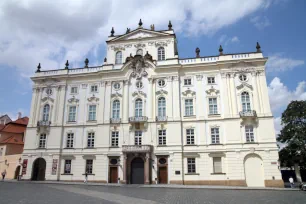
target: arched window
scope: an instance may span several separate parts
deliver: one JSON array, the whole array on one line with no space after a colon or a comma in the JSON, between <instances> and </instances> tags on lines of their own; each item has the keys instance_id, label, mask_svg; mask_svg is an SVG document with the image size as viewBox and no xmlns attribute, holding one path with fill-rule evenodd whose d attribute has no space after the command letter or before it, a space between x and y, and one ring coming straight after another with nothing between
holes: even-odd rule
<instances>
[{"instance_id":1,"label":"arched window","mask_svg":"<svg viewBox=\"0 0 306 204\"><path fill-rule=\"evenodd\" d=\"M119 50L116 54L115 64L122 64L122 52L120 51Z\"/></svg>"},{"instance_id":2,"label":"arched window","mask_svg":"<svg viewBox=\"0 0 306 204\"><path fill-rule=\"evenodd\" d=\"M135 117L141 117L142 115L142 100L141 99L137 99L135 102Z\"/></svg>"},{"instance_id":3,"label":"arched window","mask_svg":"<svg viewBox=\"0 0 306 204\"><path fill-rule=\"evenodd\" d=\"M165 51L164 47L159 47L158 50L158 60L165 60Z\"/></svg>"},{"instance_id":4,"label":"arched window","mask_svg":"<svg viewBox=\"0 0 306 204\"><path fill-rule=\"evenodd\" d=\"M120 117L120 101L118 100L114 100L113 103L113 109L112 107L113 111L113 118L119 119Z\"/></svg>"},{"instance_id":5,"label":"arched window","mask_svg":"<svg viewBox=\"0 0 306 204\"><path fill-rule=\"evenodd\" d=\"M242 111L246 112L247 111L251 111L250 99L249 94L248 92L243 92L241 95Z\"/></svg>"},{"instance_id":6,"label":"arched window","mask_svg":"<svg viewBox=\"0 0 306 204\"><path fill-rule=\"evenodd\" d=\"M158 100L158 116L163 117L167 116L166 115L166 101L164 97L160 97Z\"/></svg>"},{"instance_id":7,"label":"arched window","mask_svg":"<svg viewBox=\"0 0 306 204\"><path fill-rule=\"evenodd\" d=\"M43 109L43 121L49 121L49 117L50 105L48 104L46 104Z\"/></svg>"},{"instance_id":8,"label":"arched window","mask_svg":"<svg viewBox=\"0 0 306 204\"><path fill-rule=\"evenodd\" d=\"M144 56L143 55L143 50L142 49L138 49L136 53L138 55Z\"/></svg>"}]
</instances>

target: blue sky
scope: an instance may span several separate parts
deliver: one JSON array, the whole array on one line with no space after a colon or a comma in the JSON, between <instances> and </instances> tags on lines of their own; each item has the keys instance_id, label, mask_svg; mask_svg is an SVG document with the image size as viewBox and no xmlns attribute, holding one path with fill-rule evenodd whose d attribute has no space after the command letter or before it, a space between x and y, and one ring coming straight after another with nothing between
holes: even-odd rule
<instances>
[{"instance_id":1,"label":"blue sky","mask_svg":"<svg viewBox=\"0 0 306 204\"><path fill-rule=\"evenodd\" d=\"M306 100L306 57L305 53L306 37L306 0L224 0L220 1L204 0L187 1L183 0L154 1L146 2L141 1L93 0L89 2L80 0L76 1L70 0L64 1L56 0L52 1L36 0L19 1L15 0L5 0L0 2L0 22L2 26L0 38L0 114L6 113L15 118L19 110L25 115L29 115L32 91L30 77L34 74L38 62L42 62L42 69L52 69L63 68L67 58L70 63L70 67L78 67L83 65L84 58L88 57L91 65L101 65L105 54L105 41L113 25L117 34L124 33L127 26L134 30L138 23L139 18L143 19L144 27L149 28L151 24L155 24L156 29L167 29L168 20L171 20L178 39L179 55L182 58L195 56L195 48L200 47L202 56L217 55L219 45L222 44L225 53L246 52L255 51L256 41L260 43L265 57L269 57L267 68L267 82L269 86L270 101L275 118L276 131L280 129L280 114L291 100Z\"/></svg>"}]
</instances>

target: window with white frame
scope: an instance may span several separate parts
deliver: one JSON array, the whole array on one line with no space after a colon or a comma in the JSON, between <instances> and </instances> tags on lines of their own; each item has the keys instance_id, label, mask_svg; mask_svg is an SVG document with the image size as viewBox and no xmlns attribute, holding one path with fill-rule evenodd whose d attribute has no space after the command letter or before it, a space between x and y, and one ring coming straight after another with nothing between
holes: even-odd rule
<instances>
[{"instance_id":1,"label":"window with white frame","mask_svg":"<svg viewBox=\"0 0 306 204\"><path fill-rule=\"evenodd\" d=\"M159 47L158 50L158 60L160 61L161 60L165 60L165 51L164 47Z\"/></svg>"},{"instance_id":2,"label":"window with white frame","mask_svg":"<svg viewBox=\"0 0 306 204\"><path fill-rule=\"evenodd\" d=\"M74 144L74 133L68 133L67 135L66 144L66 148L73 148Z\"/></svg>"},{"instance_id":3,"label":"window with white frame","mask_svg":"<svg viewBox=\"0 0 306 204\"><path fill-rule=\"evenodd\" d=\"M158 139L159 143L157 144L162 145L166 145L166 130L159 130L158 133Z\"/></svg>"},{"instance_id":4,"label":"window with white frame","mask_svg":"<svg viewBox=\"0 0 306 204\"><path fill-rule=\"evenodd\" d=\"M138 99L140 98L136 99L135 104L135 117L141 117L143 113L141 112L143 112L143 108L142 105L143 107L142 99Z\"/></svg>"},{"instance_id":5,"label":"window with white frame","mask_svg":"<svg viewBox=\"0 0 306 204\"><path fill-rule=\"evenodd\" d=\"M245 112L251 111L250 97L248 92L243 92L241 95L241 101L242 107L242 111Z\"/></svg>"},{"instance_id":6,"label":"window with white frame","mask_svg":"<svg viewBox=\"0 0 306 204\"><path fill-rule=\"evenodd\" d=\"M76 106L69 106L69 109L68 122L75 122L76 120Z\"/></svg>"},{"instance_id":7,"label":"window with white frame","mask_svg":"<svg viewBox=\"0 0 306 204\"><path fill-rule=\"evenodd\" d=\"M94 147L95 139L95 133L93 132L89 132L91 133L88 133L87 143L87 147L89 148L93 148Z\"/></svg>"},{"instance_id":8,"label":"window with white frame","mask_svg":"<svg viewBox=\"0 0 306 204\"><path fill-rule=\"evenodd\" d=\"M210 115L214 115L218 114L218 111L217 98L209 98L209 113Z\"/></svg>"},{"instance_id":9,"label":"window with white frame","mask_svg":"<svg viewBox=\"0 0 306 204\"><path fill-rule=\"evenodd\" d=\"M194 131L194 129L186 129L186 141L187 145L190 145L195 144Z\"/></svg>"},{"instance_id":10,"label":"window with white frame","mask_svg":"<svg viewBox=\"0 0 306 204\"><path fill-rule=\"evenodd\" d=\"M185 116L190 116L194 115L193 110L193 99L185 99Z\"/></svg>"},{"instance_id":11,"label":"window with white frame","mask_svg":"<svg viewBox=\"0 0 306 204\"><path fill-rule=\"evenodd\" d=\"M77 94L78 90L78 88L76 87L71 87L71 94Z\"/></svg>"},{"instance_id":12,"label":"window with white frame","mask_svg":"<svg viewBox=\"0 0 306 204\"><path fill-rule=\"evenodd\" d=\"M184 80L184 85L187 86L192 85L192 79L191 78L187 78L185 79Z\"/></svg>"},{"instance_id":13,"label":"window with white frame","mask_svg":"<svg viewBox=\"0 0 306 204\"><path fill-rule=\"evenodd\" d=\"M195 158L187 158L187 165L188 173L196 173L196 163Z\"/></svg>"},{"instance_id":14,"label":"window with white frame","mask_svg":"<svg viewBox=\"0 0 306 204\"><path fill-rule=\"evenodd\" d=\"M92 85L91 88L91 92L98 92L98 86L96 85Z\"/></svg>"},{"instance_id":15,"label":"window with white frame","mask_svg":"<svg viewBox=\"0 0 306 204\"><path fill-rule=\"evenodd\" d=\"M207 83L210 84L215 84L216 83L215 78L216 77L207 77Z\"/></svg>"},{"instance_id":16,"label":"window with white frame","mask_svg":"<svg viewBox=\"0 0 306 204\"><path fill-rule=\"evenodd\" d=\"M122 53L123 52L119 51L116 53L115 64L122 64Z\"/></svg>"},{"instance_id":17,"label":"window with white frame","mask_svg":"<svg viewBox=\"0 0 306 204\"><path fill-rule=\"evenodd\" d=\"M89 121L95 121L96 119L96 105L89 105L88 118Z\"/></svg>"},{"instance_id":18,"label":"window with white frame","mask_svg":"<svg viewBox=\"0 0 306 204\"><path fill-rule=\"evenodd\" d=\"M43 110L43 121L49 121L49 118L50 106L51 105L48 104L44 105Z\"/></svg>"},{"instance_id":19,"label":"window with white frame","mask_svg":"<svg viewBox=\"0 0 306 204\"><path fill-rule=\"evenodd\" d=\"M135 145L142 145L142 131L135 131Z\"/></svg>"},{"instance_id":20,"label":"window with white frame","mask_svg":"<svg viewBox=\"0 0 306 204\"><path fill-rule=\"evenodd\" d=\"M246 142L254 142L254 130L253 126L249 125L247 126L245 126L245 130Z\"/></svg>"},{"instance_id":21,"label":"window with white frame","mask_svg":"<svg viewBox=\"0 0 306 204\"><path fill-rule=\"evenodd\" d=\"M221 157L213 157L213 169L214 173L222 173L222 161Z\"/></svg>"},{"instance_id":22,"label":"window with white frame","mask_svg":"<svg viewBox=\"0 0 306 204\"><path fill-rule=\"evenodd\" d=\"M220 140L219 129L218 127L214 128L211 128L211 140L212 144L220 144Z\"/></svg>"},{"instance_id":23,"label":"window with white frame","mask_svg":"<svg viewBox=\"0 0 306 204\"><path fill-rule=\"evenodd\" d=\"M65 174L71 174L71 160L65 160L64 173Z\"/></svg>"},{"instance_id":24,"label":"window with white frame","mask_svg":"<svg viewBox=\"0 0 306 204\"><path fill-rule=\"evenodd\" d=\"M46 134L41 134L39 138L39 148L46 148Z\"/></svg>"},{"instance_id":25,"label":"window with white frame","mask_svg":"<svg viewBox=\"0 0 306 204\"><path fill-rule=\"evenodd\" d=\"M119 131L112 131L111 138L111 146L114 147L118 147L119 145Z\"/></svg>"},{"instance_id":26,"label":"window with white frame","mask_svg":"<svg viewBox=\"0 0 306 204\"><path fill-rule=\"evenodd\" d=\"M86 161L85 174L87 171L87 174L92 174L93 172L93 160L91 159L87 159Z\"/></svg>"},{"instance_id":27,"label":"window with white frame","mask_svg":"<svg viewBox=\"0 0 306 204\"><path fill-rule=\"evenodd\" d=\"M166 115L166 99L164 97L160 97L158 100L158 116L163 117L167 116Z\"/></svg>"},{"instance_id":28,"label":"window with white frame","mask_svg":"<svg viewBox=\"0 0 306 204\"><path fill-rule=\"evenodd\" d=\"M119 119L120 117L120 101L118 100L114 100L113 103L113 107L112 108L113 112L112 115L113 113L112 117L116 119Z\"/></svg>"}]
</instances>

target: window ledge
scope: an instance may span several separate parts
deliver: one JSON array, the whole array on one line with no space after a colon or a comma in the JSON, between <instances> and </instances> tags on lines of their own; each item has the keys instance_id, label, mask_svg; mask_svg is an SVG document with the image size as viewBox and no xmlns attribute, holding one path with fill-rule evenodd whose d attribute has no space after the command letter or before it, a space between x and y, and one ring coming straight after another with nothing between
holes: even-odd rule
<instances>
[{"instance_id":1,"label":"window ledge","mask_svg":"<svg viewBox=\"0 0 306 204\"><path fill-rule=\"evenodd\" d=\"M195 118L197 116L195 115L185 115L184 118Z\"/></svg>"},{"instance_id":2,"label":"window ledge","mask_svg":"<svg viewBox=\"0 0 306 204\"><path fill-rule=\"evenodd\" d=\"M246 142L243 144L260 144L257 142Z\"/></svg>"},{"instance_id":3,"label":"window ledge","mask_svg":"<svg viewBox=\"0 0 306 204\"><path fill-rule=\"evenodd\" d=\"M86 147L83 149L97 149L94 147Z\"/></svg>"},{"instance_id":4,"label":"window ledge","mask_svg":"<svg viewBox=\"0 0 306 204\"><path fill-rule=\"evenodd\" d=\"M185 173L185 175L201 175L198 173Z\"/></svg>"},{"instance_id":5,"label":"window ledge","mask_svg":"<svg viewBox=\"0 0 306 204\"><path fill-rule=\"evenodd\" d=\"M87 175L96 175L94 174L90 174L88 173ZM86 175L85 173L81 175Z\"/></svg>"},{"instance_id":6,"label":"window ledge","mask_svg":"<svg viewBox=\"0 0 306 204\"><path fill-rule=\"evenodd\" d=\"M71 147L70 149L70 147L67 147L63 149L67 149L74 150L76 148Z\"/></svg>"},{"instance_id":7,"label":"window ledge","mask_svg":"<svg viewBox=\"0 0 306 204\"><path fill-rule=\"evenodd\" d=\"M44 147L38 147L37 149L39 150L46 149L48 148Z\"/></svg>"},{"instance_id":8,"label":"window ledge","mask_svg":"<svg viewBox=\"0 0 306 204\"><path fill-rule=\"evenodd\" d=\"M217 85L217 83L207 83L207 85Z\"/></svg>"},{"instance_id":9,"label":"window ledge","mask_svg":"<svg viewBox=\"0 0 306 204\"><path fill-rule=\"evenodd\" d=\"M118 146L111 146L108 148L121 148Z\"/></svg>"},{"instance_id":10,"label":"window ledge","mask_svg":"<svg viewBox=\"0 0 306 204\"><path fill-rule=\"evenodd\" d=\"M87 120L88 123L96 123L98 121L96 120Z\"/></svg>"},{"instance_id":11,"label":"window ledge","mask_svg":"<svg viewBox=\"0 0 306 204\"><path fill-rule=\"evenodd\" d=\"M60 174L63 175L74 175L70 173L62 173L64 174Z\"/></svg>"},{"instance_id":12,"label":"window ledge","mask_svg":"<svg viewBox=\"0 0 306 204\"><path fill-rule=\"evenodd\" d=\"M211 173L211 175L226 175L226 173Z\"/></svg>"},{"instance_id":13,"label":"window ledge","mask_svg":"<svg viewBox=\"0 0 306 204\"><path fill-rule=\"evenodd\" d=\"M78 122L74 121L67 121L67 124L76 124Z\"/></svg>"},{"instance_id":14,"label":"window ledge","mask_svg":"<svg viewBox=\"0 0 306 204\"><path fill-rule=\"evenodd\" d=\"M157 147L167 147L167 145L157 145Z\"/></svg>"},{"instance_id":15,"label":"window ledge","mask_svg":"<svg viewBox=\"0 0 306 204\"><path fill-rule=\"evenodd\" d=\"M195 144L186 144L183 146L198 146Z\"/></svg>"},{"instance_id":16,"label":"window ledge","mask_svg":"<svg viewBox=\"0 0 306 204\"><path fill-rule=\"evenodd\" d=\"M209 145L224 145L221 143L212 143Z\"/></svg>"},{"instance_id":17,"label":"window ledge","mask_svg":"<svg viewBox=\"0 0 306 204\"><path fill-rule=\"evenodd\" d=\"M221 117L221 114L208 114L208 117Z\"/></svg>"}]
</instances>

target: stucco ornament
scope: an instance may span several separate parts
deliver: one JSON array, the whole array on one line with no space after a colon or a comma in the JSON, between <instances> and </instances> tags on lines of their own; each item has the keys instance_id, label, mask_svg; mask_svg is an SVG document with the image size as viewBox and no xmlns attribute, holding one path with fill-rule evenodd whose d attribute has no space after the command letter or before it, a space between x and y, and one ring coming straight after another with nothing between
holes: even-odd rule
<instances>
[{"instance_id":1,"label":"stucco ornament","mask_svg":"<svg viewBox=\"0 0 306 204\"><path fill-rule=\"evenodd\" d=\"M94 95L86 100L90 101L88 102L98 102L99 100L100 99L94 96L96 95Z\"/></svg>"},{"instance_id":2,"label":"stucco ornament","mask_svg":"<svg viewBox=\"0 0 306 204\"><path fill-rule=\"evenodd\" d=\"M74 95L72 98L68 99L68 102L71 103L78 103L79 101L79 99L76 99Z\"/></svg>"},{"instance_id":3,"label":"stucco ornament","mask_svg":"<svg viewBox=\"0 0 306 204\"><path fill-rule=\"evenodd\" d=\"M138 55L137 54L134 58L133 56L132 62L130 66L131 69L133 69L133 72L131 74L132 77L138 79L136 80L140 80L143 77L147 77L148 75L148 74L145 69L149 67L148 63L146 63L143 57Z\"/></svg>"},{"instance_id":4,"label":"stucco ornament","mask_svg":"<svg viewBox=\"0 0 306 204\"><path fill-rule=\"evenodd\" d=\"M206 93L209 95L217 95L221 92L220 91L216 89L212 86L211 85L210 89L206 90Z\"/></svg>"}]
</instances>

